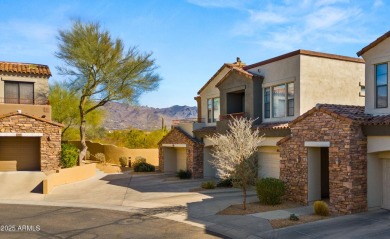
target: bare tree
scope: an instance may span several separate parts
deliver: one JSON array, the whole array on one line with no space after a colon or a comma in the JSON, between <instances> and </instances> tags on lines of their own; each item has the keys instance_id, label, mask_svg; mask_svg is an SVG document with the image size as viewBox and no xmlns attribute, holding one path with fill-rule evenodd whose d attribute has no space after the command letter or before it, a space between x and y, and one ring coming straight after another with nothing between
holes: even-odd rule
<instances>
[{"instance_id":1,"label":"bare tree","mask_svg":"<svg viewBox=\"0 0 390 239\"><path fill-rule=\"evenodd\" d=\"M142 93L156 89L161 78L155 73L156 65L151 53L140 53L134 46L124 51L124 45L121 39L112 39L109 32L101 29L99 23L89 23L85 24L79 21L75 21L70 31L59 31L58 44L59 49L55 56L64 61L64 66L57 67L60 74L70 77L70 84L74 90L80 94L78 107L80 116L80 134L82 149L79 156L79 164L86 154L87 150L86 139L86 116L98 108L103 106L107 103L113 101L121 101L134 102ZM94 102L89 106L87 102Z\"/></svg>"},{"instance_id":2,"label":"bare tree","mask_svg":"<svg viewBox=\"0 0 390 239\"><path fill-rule=\"evenodd\" d=\"M254 130L252 129L252 125L255 120L243 118L232 118L229 122L229 130L224 134L216 134L210 138L214 145L212 152L213 158L211 162L217 170L218 176L223 179L231 178L233 180L233 184L241 189L243 193L243 200L244 210L246 210L246 204L247 190L253 183L256 178L257 166L255 154L260 144L263 140L263 136L260 136L258 129Z\"/></svg>"}]
</instances>

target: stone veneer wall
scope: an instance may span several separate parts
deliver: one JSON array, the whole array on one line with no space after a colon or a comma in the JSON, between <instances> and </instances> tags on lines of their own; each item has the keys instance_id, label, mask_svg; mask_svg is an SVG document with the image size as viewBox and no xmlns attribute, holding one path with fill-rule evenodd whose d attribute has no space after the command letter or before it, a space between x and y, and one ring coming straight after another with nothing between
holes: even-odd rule
<instances>
[{"instance_id":1,"label":"stone veneer wall","mask_svg":"<svg viewBox=\"0 0 390 239\"><path fill-rule=\"evenodd\" d=\"M193 178L203 178L203 144L194 141L188 136L179 130L175 128L159 143L159 167L162 172L164 172L164 147L162 147L162 144L186 144L186 154L187 160L186 162L187 170L191 170Z\"/></svg>"},{"instance_id":2,"label":"stone veneer wall","mask_svg":"<svg viewBox=\"0 0 390 239\"><path fill-rule=\"evenodd\" d=\"M40 141L41 171L48 171L60 168L61 137L61 126L56 125L20 114L16 114L4 118L0 118L0 133L44 133Z\"/></svg>"},{"instance_id":3,"label":"stone veneer wall","mask_svg":"<svg viewBox=\"0 0 390 239\"><path fill-rule=\"evenodd\" d=\"M347 121L339 119L322 112L317 111L291 126L291 131L292 135L290 139L280 144L280 150L282 158L280 168L280 179L286 183L287 188L286 199L299 202L304 204L308 203L308 166L307 162L308 150L304 145L305 141L330 141L329 154L329 181L330 207L331 211L346 214L359 212L367 210L367 142L366 138L363 134L360 125L355 124L351 121ZM338 166L336 163L336 157L340 162ZM295 160L300 157L299 163Z\"/></svg>"}]
</instances>

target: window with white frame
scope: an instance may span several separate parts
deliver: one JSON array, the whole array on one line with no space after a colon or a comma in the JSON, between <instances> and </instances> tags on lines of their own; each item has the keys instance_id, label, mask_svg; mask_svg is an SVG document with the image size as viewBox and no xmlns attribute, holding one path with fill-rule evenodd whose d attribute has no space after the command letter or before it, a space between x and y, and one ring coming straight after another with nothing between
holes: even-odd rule
<instances>
[{"instance_id":1,"label":"window with white frame","mask_svg":"<svg viewBox=\"0 0 390 239\"><path fill-rule=\"evenodd\" d=\"M264 118L279 118L291 116L294 116L294 82L290 83L282 84L264 88Z\"/></svg>"},{"instance_id":2,"label":"window with white frame","mask_svg":"<svg viewBox=\"0 0 390 239\"><path fill-rule=\"evenodd\" d=\"M388 106L388 65L389 64L385 63L383 64L379 64L375 66L375 78L376 94L375 93L376 100L375 98L376 104L376 108L387 108Z\"/></svg>"},{"instance_id":3,"label":"window with white frame","mask_svg":"<svg viewBox=\"0 0 390 239\"><path fill-rule=\"evenodd\" d=\"M220 114L220 98L218 97L216 98L211 98L207 100L207 107L208 123L216 122L219 118Z\"/></svg>"}]
</instances>

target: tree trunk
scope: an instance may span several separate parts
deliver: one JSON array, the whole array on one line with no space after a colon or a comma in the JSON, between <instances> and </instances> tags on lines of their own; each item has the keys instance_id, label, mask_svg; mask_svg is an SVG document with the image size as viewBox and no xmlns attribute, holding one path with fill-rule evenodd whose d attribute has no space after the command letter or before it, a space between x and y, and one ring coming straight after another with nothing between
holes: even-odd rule
<instances>
[{"instance_id":1,"label":"tree trunk","mask_svg":"<svg viewBox=\"0 0 390 239\"><path fill-rule=\"evenodd\" d=\"M86 144L85 129L86 125L85 127L86 122L84 118L84 115L81 115L80 133L81 150L79 155L78 164L80 166L83 159L85 158L87 151L88 148Z\"/></svg>"}]
</instances>

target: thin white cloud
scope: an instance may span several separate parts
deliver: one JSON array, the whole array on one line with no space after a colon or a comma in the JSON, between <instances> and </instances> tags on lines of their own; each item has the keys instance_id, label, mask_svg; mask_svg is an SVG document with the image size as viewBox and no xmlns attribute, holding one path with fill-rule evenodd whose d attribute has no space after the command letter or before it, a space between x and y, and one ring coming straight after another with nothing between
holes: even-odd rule
<instances>
[{"instance_id":1,"label":"thin white cloud","mask_svg":"<svg viewBox=\"0 0 390 239\"><path fill-rule=\"evenodd\" d=\"M283 23L288 21L288 19L282 15L273 12L261 11L257 11L249 10L250 16L250 21L262 24L277 23Z\"/></svg>"},{"instance_id":2,"label":"thin white cloud","mask_svg":"<svg viewBox=\"0 0 390 239\"><path fill-rule=\"evenodd\" d=\"M376 8L383 6L384 4L382 0L374 0L374 2L373 7Z\"/></svg>"},{"instance_id":3,"label":"thin white cloud","mask_svg":"<svg viewBox=\"0 0 390 239\"><path fill-rule=\"evenodd\" d=\"M349 3L349 0L320 0L315 2L315 6L319 7L332 5L336 4L345 3Z\"/></svg>"},{"instance_id":4,"label":"thin white cloud","mask_svg":"<svg viewBox=\"0 0 390 239\"><path fill-rule=\"evenodd\" d=\"M192 4L202 7L221 8L227 8L242 9L246 2L245 0L201 0L188 0L186 1Z\"/></svg>"},{"instance_id":5,"label":"thin white cloud","mask_svg":"<svg viewBox=\"0 0 390 239\"><path fill-rule=\"evenodd\" d=\"M355 8L349 9L342 9L334 7L324 7L304 17L306 24L306 30L310 30L309 31L318 29L331 28L342 23L342 22L359 15L361 10Z\"/></svg>"}]
</instances>

